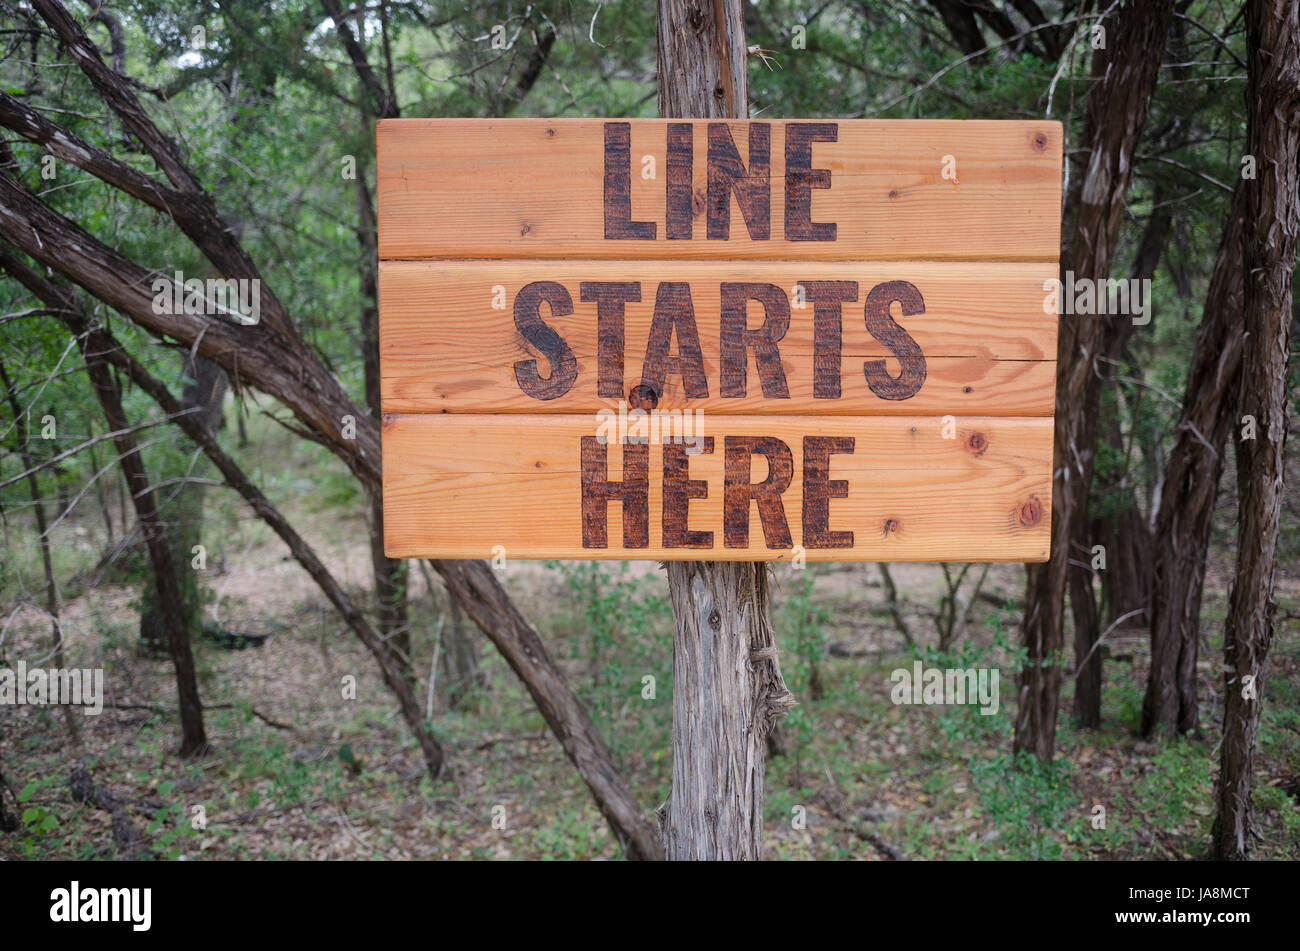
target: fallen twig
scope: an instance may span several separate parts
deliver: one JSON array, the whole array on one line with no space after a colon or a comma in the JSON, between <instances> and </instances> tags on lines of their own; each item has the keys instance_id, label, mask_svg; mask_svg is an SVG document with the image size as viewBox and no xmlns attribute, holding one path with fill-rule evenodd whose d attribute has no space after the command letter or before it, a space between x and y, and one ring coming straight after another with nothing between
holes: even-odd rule
<instances>
[{"instance_id":1,"label":"fallen twig","mask_svg":"<svg viewBox=\"0 0 1300 951\"><path fill-rule=\"evenodd\" d=\"M297 729L293 725L277 721L253 707L241 704L225 703L225 704L204 705L204 710L221 710L246 709L269 726L279 729L297 733ZM131 710L147 710L166 716L178 715L178 711L154 704L139 704L115 702L106 705L114 709Z\"/></svg>"}]
</instances>

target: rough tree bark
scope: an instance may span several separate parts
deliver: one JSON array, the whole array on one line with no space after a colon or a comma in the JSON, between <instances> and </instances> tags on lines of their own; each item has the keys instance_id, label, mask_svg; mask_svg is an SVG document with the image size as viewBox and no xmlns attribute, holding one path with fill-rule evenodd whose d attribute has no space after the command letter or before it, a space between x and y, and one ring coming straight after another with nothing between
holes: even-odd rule
<instances>
[{"instance_id":1,"label":"rough tree bark","mask_svg":"<svg viewBox=\"0 0 1300 951\"><path fill-rule=\"evenodd\" d=\"M370 550L381 635L386 649L391 650L401 667L411 676L411 645L408 603L408 566L403 560L388 558L384 549L383 495L370 496L368 525ZM364 169L359 169L357 181L359 217L358 237L363 255L361 278L363 297L361 321L365 398L372 420L379 421L382 416L379 357L377 224Z\"/></svg>"},{"instance_id":2,"label":"rough tree bark","mask_svg":"<svg viewBox=\"0 0 1300 951\"><path fill-rule=\"evenodd\" d=\"M1101 491L1120 495L1120 501L1094 520L1092 537L1106 547L1115 570L1108 570L1101 578L1100 615L1108 624L1135 610L1145 611L1150 599L1152 541L1149 522L1139 508L1133 467L1127 466L1100 487ZM1131 270L1131 278L1140 281L1153 280L1173 229L1176 191L1162 178L1155 186L1152 197L1154 207L1142 234ZM1142 372L1130 354L1128 345L1135 331L1135 324L1131 320L1112 322L1105 346L1105 385L1118 388L1119 363L1122 359L1140 380ZM1112 413L1110 420L1109 441L1117 449L1123 446L1118 413ZM1146 619L1137 615L1130 623L1138 626ZM1153 303L1150 319L1156 320Z\"/></svg>"},{"instance_id":3,"label":"rough tree bark","mask_svg":"<svg viewBox=\"0 0 1300 951\"><path fill-rule=\"evenodd\" d=\"M1214 505L1224 465L1227 437L1234 427L1239 386L1242 340L1240 317L1244 306L1243 239L1246 188L1240 184L1234 193L1214 265L1185 388L1176 439L1168 457L1155 526L1150 611L1151 659L1140 730L1148 739L1159 730L1186 734L1199 728L1196 669L1202 593Z\"/></svg>"},{"instance_id":4,"label":"rough tree bark","mask_svg":"<svg viewBox=\"0 0 1300 951\"><path fill-rule=\"evenodd\" d=\"M674 615L673 778L670 799L659 811L667 859L757 859L761 857L766 738L776 718L795 703L781 676L769 615L767 569L764 563L726 562L668 562L667 575ZM710 6L684 0L658 0L659 109L661 116L675 118L748 118L747 56L741 0L718 0Z\"/></svg>"},{"instance_id":5,"label":"rough tree bark","mask_svg":"<svg viewBox=\"0 0 1300 951\"><path fill-rule=\"evenodd\" d=\"M1286 399L1293 278L1300 235L1300 5L1294 0L1246 0L1248 82L1246 94L1248 154L1256 159L1257 178L1246 181L1244 336L1241 367L1240 412L1256 421L1257 437L1239 442L1237 456L1240 506L1237 567L1225 628L1225 708L1211 852L1216 860L1247 860L1253 848L1252 771L1269 651L1273 637L1276 606L1273 595L1285 470L1284 446L1288 422Z\"/></svg>"},{"instance_id":6,"label":"rough tree bark","mask_svg":"<svg viewBox=\"0 0 1300 951\"><path fill-rule=\"evenodd\" d=\"M1076 666L1073 717L1080 728L1097 729L1101 727L1101 701L1104 655L1098 648L1103 618L1120 616L1104 609L1114 609L1113 595L1118 594L1141 608L1145 608L1144 581L1148 576L1146 564L1139 563L1148 541L1146 524L1136 506L1131 489L1122 488L1122 475L1101 477L1091 471L1088 497L1078 501L1085 506L1075 520L1071 548L1079 561L1070 573L1070 601L1073 619ZM1115 385L1116 366L1136 326L1130 317L1119 316L1106 321L1100 357L1087 383L1085 399L1093 408L1099 408L1103 388ZM1161 199L1165 192L1158 185L1152 198L1155 206L1143 231L1131 272L1131 280L1150 281L1153 277L1172 223L1172 206ZM1102 596L1100 606L1094 595L1093 571L1089 554L1096 543L1102 545L1107 557L1107 569L1100 574ZM1099 411L1083 424L1082 442L1095 448L1099 442ZM1104 492L1123 499L1110 498L1105 514L1099 517L1091 513L1092 496L1101 497ZM1122 444L1117 417L1111 414L1106 438L1117 448Z\"/></svg>"},{"instance_id":7,"label":"rough tree bark","mask_svg":"<svg viewBox=\"0 0 1300 951\"><path fill-rule=\"evenodd\" d=\"M1051 557L1046 563L1029 565L1022 641L1029 654L1020 678L1014 749L1048 761L1052 760L1062 672L1057 655L1064 644L1064 606L1076 519L1085 513L1095 444L1085 440L1097 406L1087 404L1087 390L1103 345L1104 321L1094 316L1063 316L1059 324L1055 416ZM1123 215L1135 149L1147 114L1173 12L1172 0L1130 0L1114 19L1106 18L1108 48L1099 51L1094 65L1084 140L1089 156L1080 191L1072 239L1062 253L1062 269L1073 269L1076 280L1104 280L1108 278Z\"/></svg>"}]
</instances>

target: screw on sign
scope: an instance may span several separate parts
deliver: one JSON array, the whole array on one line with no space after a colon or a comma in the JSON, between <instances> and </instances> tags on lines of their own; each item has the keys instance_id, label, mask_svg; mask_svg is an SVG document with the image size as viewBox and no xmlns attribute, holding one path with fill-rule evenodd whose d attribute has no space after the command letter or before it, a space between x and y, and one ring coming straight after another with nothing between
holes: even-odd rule
<instances>
[{"instance_id":1,"label":"screw on sign","mask_svg":"<svg viewBox=\"0 0 1300 951\"><path fill-rule=\"evenodd\" d=\"M1049 545L1056 316L1043 310L1044 288L1058 276L1061 128L1042 121L907 121L503 120L384 120L379 129L380 346L383 403L386 548L390 556L486 557L500 544L518 558L779 560L948 561L1043 561ZM633 173L646 155L665 173L658 179ZM943 159L960 157L960 183L944 179ZM942 433L944 417L957 421L958 439Z\"/></svg>"}]
</instances>

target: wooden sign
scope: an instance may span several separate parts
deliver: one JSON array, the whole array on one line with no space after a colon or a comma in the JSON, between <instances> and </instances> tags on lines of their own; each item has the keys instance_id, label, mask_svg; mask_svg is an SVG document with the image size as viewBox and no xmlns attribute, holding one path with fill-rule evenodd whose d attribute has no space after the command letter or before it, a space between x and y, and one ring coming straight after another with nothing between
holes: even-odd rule
<instances>
[{"instance_id":1,"label":"wooden sign","mask_svg":"<svg viewBox=\"0 0 1300 951\"><path fill-rule=\"evenodd\" d=\"M1055 121L759 120L382 120L377 131L385 549L392 557L925 561L1042 561L1049 553L1055 364L1062 129Z\"/></svg>"}]
</instances>

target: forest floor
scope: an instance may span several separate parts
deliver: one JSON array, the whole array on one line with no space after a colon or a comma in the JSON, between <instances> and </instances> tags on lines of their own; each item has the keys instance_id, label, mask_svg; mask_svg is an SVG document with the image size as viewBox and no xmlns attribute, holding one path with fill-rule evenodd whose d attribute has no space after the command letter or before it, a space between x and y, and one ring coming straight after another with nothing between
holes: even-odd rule
<instances>
[{"instance_id":1,"label":"forest floor","mask_svg":"<svg viewBox=\"0 0 1300 951\"><path fill-rule=\"evenodd\" d=\"M118 855L111 812L73 802L68 776L79 762L126 806L126 815L157 858L617 858L620 848L520 682L477 631L486 683L448 703L444 684L435 697L434 731L448 751L448 774L433 784L374 663L280 543L229 491L213 488L205 512L205 614L230 630L272 634L263 647L232 651L198 639L195 648L211 752L198 762L180 762L172 666L138 651L140 573L93 571L105 545L102 518L75 512L56 531L56 564L65 579L62 618L69 666L105 668L106 708L96 717L76 712L81 742L72 743L62 711L40 706L0 706L0 767L20 799L24 828L0 837L2 858L108 858ZM994 565L964 635L947 656L936 652L935 614L945 585L938 565L892 565L906 627L920 647L909 647L888 609L877 565L776 567L774 615L785 677L801 703L783 724L767 771L766 854L771 859L992 858L1202 858L1209 835L1221 713L1221 632L1233 560L1226 541L1214 550L1207 577L1199 671L1201 734L1146 743L1135 735L1150 653L1143 629L1118 629L1107 637L1102 729L1084 732L1071 726L1072 680L1066 677L1053 767L1018 767L1009 754L1015 703L1015 601L1024 592L1022 566ZM586 703L633 791L648 811L665 801L671 782L671 620L658 564L514 563L501 578ZM1300 569L1281 565L1277 632L1268 673L1255 776L1258 857L1300 859ZM366 598L369 566L362 501L346 477L306 446L266 424L240 458L357 597ZM3 546L14 555L0 578L0 665L48 663L49 621L41 611L39 564L28 525L10 514ZM893 704L890 673L921 658L928 667L983 667L1000 671L999 709ZM414 663L424 704L437 630L448 621L446 596L413 571L410 591ZM356 679L355 699L344 698L346 677ZM968 594L983 566L974 566L963 590Z\"/></svg>"}]
</instances>

